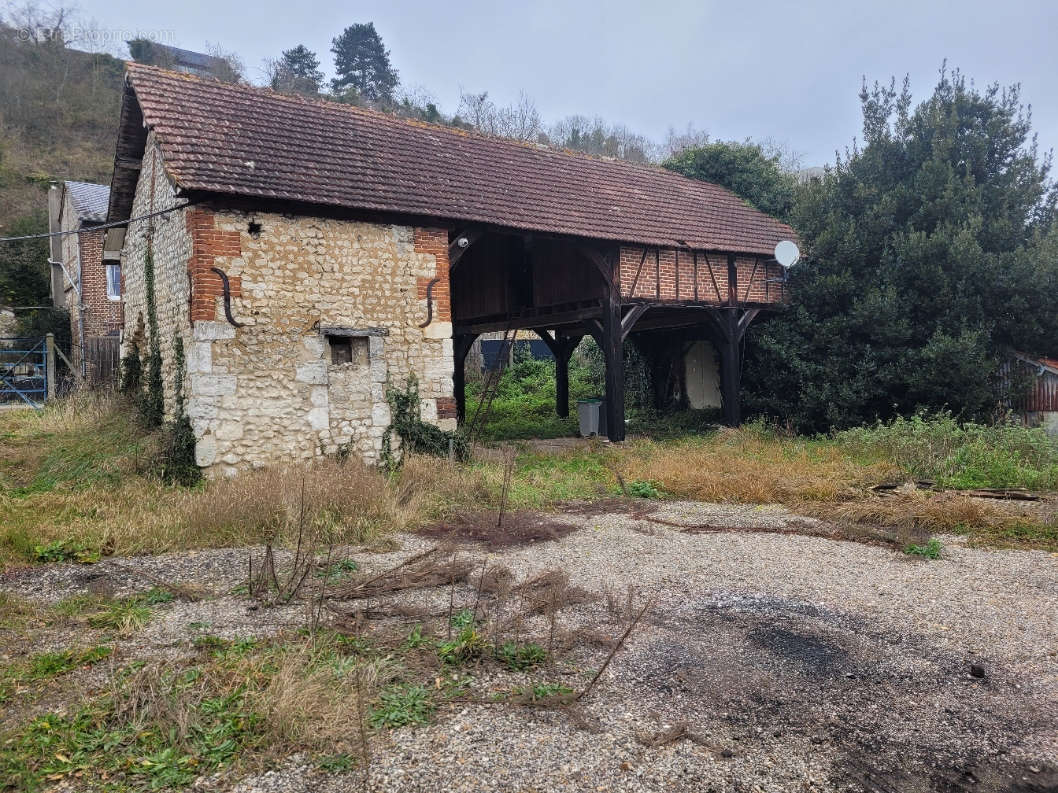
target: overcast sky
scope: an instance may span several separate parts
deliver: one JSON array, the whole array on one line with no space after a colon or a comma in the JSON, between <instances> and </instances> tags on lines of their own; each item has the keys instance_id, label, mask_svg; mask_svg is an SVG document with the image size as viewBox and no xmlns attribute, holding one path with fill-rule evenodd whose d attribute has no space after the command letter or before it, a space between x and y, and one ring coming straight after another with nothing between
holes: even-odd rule
<instances>
[{"instance_id":1,"label":"overcast sky","mask_svg":"<svg viewBox=\"0 0 1058 793\"><path fill-rule=\"evenodd\" d=\"M486 91L500 104L514 100L522 89L534 99L546 123L574 113L598 115L660 140L670 126L682 129L691 124L718 139L769 138L791 147L805 167L827 163L861 131L857 93L864 75L871 81L910 74L916 101L930 93L944 57L980 84L1020 82L1043 150L1058 146L1058 51L1055 40L1058 1L981 0L856 3L842 0L824 2L678 1L580 3L557 0L505 3L494 0L369 0L358 2L182 0L179 4L131 3L126 0L80 0L78 8L101 28L160 32L163 42L201 51L210 43L241 55L251 79L262 82L262 61L300 43L316 51L329 77L332 68L331 39L350 23L374 21L405 86L424 87L449 114L456 109L460 90Z\"/></svg>"}]
</instances>

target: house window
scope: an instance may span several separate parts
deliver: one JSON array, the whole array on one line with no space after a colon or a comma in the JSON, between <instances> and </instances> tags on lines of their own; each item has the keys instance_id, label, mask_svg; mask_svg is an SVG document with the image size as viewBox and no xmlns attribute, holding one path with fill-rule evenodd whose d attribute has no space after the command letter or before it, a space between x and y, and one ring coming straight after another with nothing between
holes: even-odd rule
<instances>
[{"instance_id":1,"label":"house window","mask_svg":"<svg viewBox=\"0 0 1058 793\"><path fill-rule=\"evenodd\" d=\"M360 366L367 365L369 361L368 338L363 336L326 335L330 349L332 365L354 364Z\"/></svg>"},{"instance_id":2,"label":"house window","mask_svg":"<svg viewBox=\"0 0 1058 793\"><path fill-rule=\"evenodd\" d=\"M106 263L106 281L107 295L108 299L116 301L121 299L121 265L117 263Z\"/></svg>"}]
</instances>

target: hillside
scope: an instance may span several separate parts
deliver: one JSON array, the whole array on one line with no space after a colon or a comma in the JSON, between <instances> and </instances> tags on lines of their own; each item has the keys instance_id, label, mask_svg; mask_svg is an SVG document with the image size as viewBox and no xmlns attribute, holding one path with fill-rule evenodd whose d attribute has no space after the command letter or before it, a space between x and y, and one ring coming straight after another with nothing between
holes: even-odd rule
<instances>
[{"instance_id":1,"label":"hillside","mask_svg":"<svg viewBox=\"0 0 1058 793\"><path fill-rule=\"evenodd\" d=\"M108 55L77 51L53 42L41 44L20 41L14 30L0 26L0 235L8 233L15 222L24 230L27 216L36 216L34 225L45 223L46 202L45 193L50 180L67 179L109 183L111 173L124 69L123 61Z\"/></svg>"}]
</instances>

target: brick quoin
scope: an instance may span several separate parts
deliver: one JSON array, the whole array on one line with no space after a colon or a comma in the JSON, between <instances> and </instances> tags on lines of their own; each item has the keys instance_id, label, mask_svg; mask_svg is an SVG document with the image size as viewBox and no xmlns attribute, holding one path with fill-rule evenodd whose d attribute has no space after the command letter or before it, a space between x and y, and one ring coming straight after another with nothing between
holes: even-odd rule
<instances>
[{"instance_id":1,"label":"brick quoin","mask_svg":"<svg viewBox=\"0 0 1058 793\"><path fill-rule=\"evenodd\" d=\"M416 253L434 255L436 264L435 276L417 278L417 293L418 299L425 301L427 297L427 287L434 277L439 278L432 288L433 308L433 321L451 322L451 307L450 284L448 276L449 265L448 250L448 233L447 229L427 228L416 228L414 232L414 249Z\"/></svg>"},{"instance_id":2,"label":"brick quoin","mask_svg":"<svg viewBox=\"0 0 1058 793\"><path fill-rule=\"evenodd\" d=\"M457 413L456 400L452 397L440 397L435 400L436 404L437 416L440 419L449 419L457 417Z\"/></svg>"},{"instance_id":3,"label":"brick quoin","mask_svg":"<svg viewBox=\"0 0 1058 793\"><path fill-rule=\"evenodd\" d=\"M190 320L216 320L217 298L223 296L223 283L219 275L211 271L217 256L238 257L242 255L240 233L236 231L224 231L216 229L214 213L206 209L197 208L186 211L186 226L192 242L192 252L188 265L188 271L191 285L190 308ZM231 297L241 297L241 278L237 276L228 276Z\"/></svg>"}]
</instances>

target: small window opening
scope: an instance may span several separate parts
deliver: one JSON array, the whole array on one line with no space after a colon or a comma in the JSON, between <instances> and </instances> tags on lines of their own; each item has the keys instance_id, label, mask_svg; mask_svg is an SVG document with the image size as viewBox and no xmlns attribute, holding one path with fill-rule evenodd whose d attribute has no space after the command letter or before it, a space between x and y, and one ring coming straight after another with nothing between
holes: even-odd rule
<instances>
[{"instance_id":1,"label":"small window opening","mask_svg":"<svg viewBox=\"0 0 1058 793\"><path fill-rule=\"evenodd\" d=\"M368 340L366 337L356 337L332 335L328 335L327 339L330 349L332 365L354 364L360 366L369 364Z\"/></svg>"},{"instance_id":2,"label":"small window opening","mask_svg":"<svg viewBox=\"0 0 1058 793\"><path fill-rule=\"evenodd\" d=\"M262 224L256 221L250 221L248 224L248 232L250 236L256 239L260 236L262 229Z\"/></svg>"},{"instance_id":3,"label":"small window opening","mask_svg":"<svg viewBox=\"0 0 1058 793\"><path fill-rule=\"evenodd\" d=\"M121 266L117 263L108 263L106 266L106 287L108 299L116 301L121 299Z\"/></svg>"}]
</instances>

